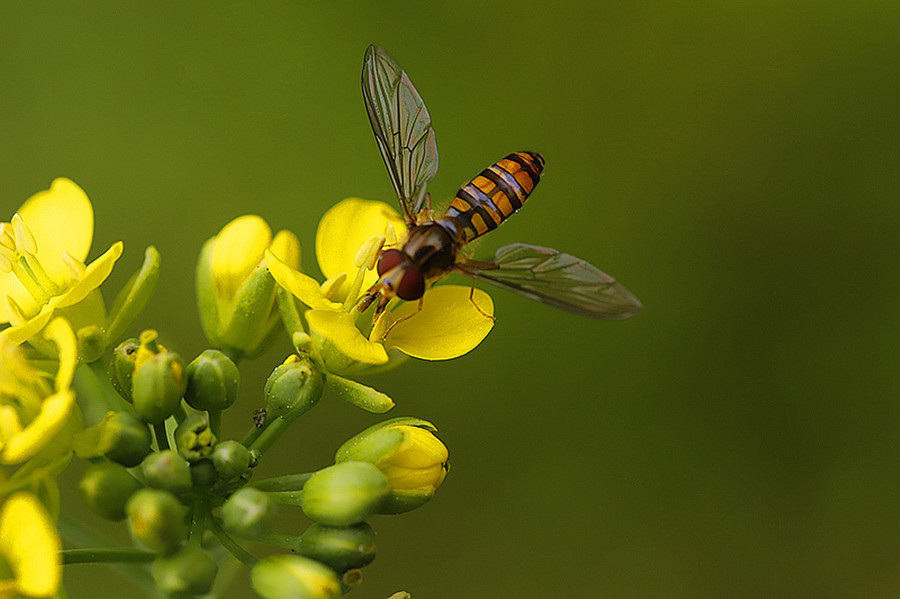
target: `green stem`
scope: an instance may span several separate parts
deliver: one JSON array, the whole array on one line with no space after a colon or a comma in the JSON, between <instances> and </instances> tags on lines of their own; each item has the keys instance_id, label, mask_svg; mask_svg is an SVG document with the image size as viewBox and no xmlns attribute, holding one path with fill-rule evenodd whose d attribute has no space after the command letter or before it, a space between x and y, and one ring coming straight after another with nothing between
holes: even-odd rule
<instances>
[{"instance_id":1,"label":"green stem","mask_svg":"<svg viewBox=\"0 0 900 599\"><path fill-rule=\"evenodd\" d=\"M87 527L64 512L59 516L58 527L61 537L67 542L76 545L100 547L111 544L108 540L99 535L91 528ZM109 568L115 571L124 578L131 581L139 587L147 597L157 599L162 596L157 590L149 572L144 568L137 568L124 564L128 562L107 562ZM120 551L132 551L130 549Z\"/></svg>"},{"instance_id":2,"label":"green stem","mask_svg":"<svg viewBox=\"0 0 900 599\"><path fill-rule=\"evenodd\" d=\"M192 547L200 547L207 519L206 498L201 494L194 503L192 511L192 518L188 542Z\"/></svg>"},{"instance_id":3,"label":"green stem","mask_svg":"<svg viewBox=\"0 0 900 599\"><path fill-rule=\"evenodd\" d=\"M267 425L251 444L246 447L257 450L262 454L276 441L292 422L292 420L288 420L280 416L267 423Z\"/></svg>"},{"instance_id":4,"label":"green stem","mask_svg":"<svg viewBox=\"0 0 900 599\"><path fill-rule=\"evenodd\" d=\"M61 551L63 565L107 563L145 563L153 561L158 555L153 552L136 549L102 548L91 548L89 549L65 549Z\"/></svg>"},{"instance_id":5,"label":"green stem","mask_svg":"<svg viewBox=\"0 0 900 599\"><path fill-rule=\"evenodd\" d=\"M221 432L222 410L216 409L210 409L208 412L208 420L210 429L217 439L221 439Z\"/></svg>"},{"instance_id":6,"label":"green stem","mask_svg":"<svg viewBox=\"0 0 900 599\"><path fill-rule=\"evenodd\" d=\"M210 529L215 535L221 544L233 555L247 567L251 568L257 563L258 559L252 554L237 543L221 526L215 517L210 517L208 521Z\"/></svg>"},{"instance_id":7,"label":"green stem","mask_svg":"<svg viewBox=\"0 0 900 599\"><path fill-rule=\"evenodd\" d=\"M298 506L302 503L303 491L301 490L296 490L292 491L275 491L267 492L267 494L272 501L281 504Z\"/></svg>"},{"instance_id":8,"label":"green stem","mask_svg":"<svg viewBox=\"0 0 900 599\"><path fill-rule=\"evenodd\" d=\"M163 422L154 424L153 427L156 438L158 450L161 451L170 449L169 441L166 429L165 420Z\"/></svg>"},{"instance_id":9,"label":"green stem","mask_svg":"<svg viewBox=\"0 0 900 599\"><path fill-rule=\"evenodd\" d=\"M268 426L268 422L264 419L261 426L254 426L249 430L245 434L241 442L246 447L250 449L253 445Z\"/></svg>"},{"instance_id":10,"label":"green stem","mask_svg":"<svg viewBox=\"0 0 900 599\"><path fill-rule=\"evenodd\" d=\"M289 491L302 489L306 482L315 473L301 473L281 476L265 479L251 483L248 485L262 491Z\"/></svg>"}]
</instances>

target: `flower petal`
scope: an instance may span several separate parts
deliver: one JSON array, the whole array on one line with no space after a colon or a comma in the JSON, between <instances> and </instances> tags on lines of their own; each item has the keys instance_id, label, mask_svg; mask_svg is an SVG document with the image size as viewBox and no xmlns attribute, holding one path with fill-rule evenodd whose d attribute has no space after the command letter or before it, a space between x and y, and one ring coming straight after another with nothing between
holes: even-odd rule
<instances>
[{"instance_id":1,"label":"flower petal","mask_svg":"<svg viewBox=\"0 0 900 599\"><path fill-rule=\"evenodd\" d=\"M317 348L331 371L339 371L344 365L340 362L361 362L367 364L382 364L388 361L387 353L381 344L372 342L365 338L356 326L354 317L344 311L324 310L308 310L305 315L313 337L321 347ZM340 354L334 356L335 350Z\"/></svg>"},{"instance_id":2,"label":"flower petal","mask_svg":"<svg viewBox=\"0 0 900 599\"><path fill-rule=\"evenodd\" d=\"M223 227L215 239L212 258L212 265L218 294L228 298L233 297L241 284L260 263L272 240L271 230L265 220L256 215L245 215L235 219Z\"/></svg>"},{"instance_id":3,"label":"flower petal","mask_svg":"<svg viewBox=\"0 0 900 599\"><path fill-rule=\"evenodd\" d=\"M55 282L65 281L69 276L69 271L63 260L63 256L66 252L78 260L84 262L91 247L93 231L93 210L91 204L84 191L70 179L58 178L53 181L49 190L40 192L28 199L18 212L32 232L37 244L37 256L43 267Z\"/></svg>"},{"instance_id":4,"label":"flower petal","mask_svg":"<svg viewBox=\"0 0 900 599\"><path fill-rule=\"evenodd\" d=\"M54 311L54 306L50 304L46 304L36 316L21 324L12 326L0 332L0 336L17 345L22 343L34 336L49 322L53 315Z\"/></svg>"},{"instance_id":5,"label":"flower petal","mask_svg":"<svg viewBox=\"0 0 900 599\"><path fill-rule=\"evenodd\" d=\"M407 302L386 315L394 322L408 316L409 318L398 323L390 331L385 341L385 348L396 348L410 356L430 360L440 360L458 357L473 349L483 340L493 326L493 320L480 313L469 298L472 288L463 286L446 285L433 288L426 292L421 311L416 315L417 302ZM473 299L485 313L493 315L493 304L489 294L475 288ZM387 321L381 330L390 325Z\"/></svg>"},{"instance_id":6,"label":"flower petal","mask_svg":"<svg viewBox=\"0 0 900 599\"><path fill-rule=\"evenodd\" d=\"M5 296L10 296L26 315L35 313L39 310L39 306L28 292L21 284L15 274L11 272L8 273L0 272L0 324L10 323L16 321L16 315L14 311L9 309Z\"/></svg>"},{"instance_id":7,"label":"flower petal","mask_svg":"<svg viewBox=\"0 0 900 599\"><path fill-rule=\"evenodd\" d=\"M316 237L316 253L320 268L326 279L330 279L343 273L355 272L354 260L359 249L370 238L377 235L384 236L388 225L392 225L400 237L407 231L405 223L396 210L386 203L355 198L348 198L335 205L320 220ZM366 289L377 280L377 273L369 270L361 288Z\"/></svg>"},{"instance_id":8,"label":"flower petal","mask_svg":"<svg viewBox=\"0 0 900 599\"><path fill-rule=\"evenodd\" d=\"M29 493L20 492L12 496L4 503L0 516L0 552L14 572L18 592L31 597L49 597L55 594L59 585L61 574L60 552L61 544L54 525L43 506Z\"/></svg>"},{"instance_id":9,"label":"flower petal","mask_svg":"<svg viewBox=\"0 0 900 599\"><path fill-rule=\"evenodd\" d=\"M58 309L71 306L85 299L93 290L98 288L110 275L115 263L124 250L122 241L115 243L103 254L87 266L83 278L60 296L51 301Z\"/></svg>"},{"instance_id":10,"label":"flower petal","mask_svg":"<svg viewBox=\"0 0 900 599\"><path fill-rule=\"evenodd\" d=\"M49 323L44 332L44 337L51 341L58 347L59 366L55 378L55 386L57 391L68 389L72 382L77 361L78 355L77 339L68 321L63 318L59 317Z\"/></svg>"},{"instance_id":11,"label":"flower petal","mask_svg":"<svg viewBox=\"0 0 900 599\"><path fill-rule=\"evenodd\" d=\"M0 453L0 462L7 464L18 464L32 457L45 446L53 440L55 435L63 428L67 421L74 404L75 396L73 391L67 389L44 399L39 415L19 433L6 440L6 444Z\"/></svg>"},{"instance_id":12,"label":"flower petal","mask_svg":"<svg viewBox=\"0 0 900 599\"><path fill-rule=\"evenodd\" d=\"M280 259L272 251L267 251L265 255L266 265L270 273L277 283L286 289L310 308L326 310L337 310L341 309L341 304L332 302L325 297L321 290L319 283L310 277L291 267Z\"/></svg>"},{"instance_id":13,"label":"flower petal","mask_svg":"<svg viewBox=\"0 0 900 599\"><path fill-rule=\"evenodd\" d=\"M301 249L299 239L291 232L286 230L278 231L269 248L274 255L278 257L281 261L295 269L299 270L301 262Z\"/></svg>"}]
</instances>

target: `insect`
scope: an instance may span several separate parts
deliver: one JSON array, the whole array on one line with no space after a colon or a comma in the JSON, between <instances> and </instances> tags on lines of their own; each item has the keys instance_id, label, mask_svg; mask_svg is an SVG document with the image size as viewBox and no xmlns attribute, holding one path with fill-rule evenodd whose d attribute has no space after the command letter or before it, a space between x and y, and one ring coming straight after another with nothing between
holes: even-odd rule
<instances>
[{"instance_id":1,"label":"insect","mask_svg":"<svg viewBox=\"0 0 900 599\"><path fill-rule=\"evenodd\" d=\"M435 135L427 108L406 73L384 49L372 44L366 51L362 75L362 91L371 126L400 204L408 229L400 248L384 250L377 262L378 281L361 300L359 310L365 310L377 298L376 318L392 298L421 301L427 286L448 273L455 271L474 278L483 280L539 302L578 314L601 319L623 319L641 310L640 301L613 278L585 261L555 249L518 243L501 247L489 261L472 260L463 253L465 245L498 226L521 207L539 181L544 165L542 156L534 152L515 152L493 164L460 189L443 215L435 219L426 185L437 173L438 157Z\"/></svg>"}]
</instances>

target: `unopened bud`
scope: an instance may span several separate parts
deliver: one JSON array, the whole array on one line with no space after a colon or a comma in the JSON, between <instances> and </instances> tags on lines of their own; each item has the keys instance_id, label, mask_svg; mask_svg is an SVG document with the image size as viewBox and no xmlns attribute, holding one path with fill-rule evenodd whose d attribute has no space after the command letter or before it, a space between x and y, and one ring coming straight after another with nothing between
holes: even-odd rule
<instances>
[{"instance_id":1,"label":"unopened bud","mask_svg":"<svg viewBox=\"0 0 900 599\"><path fill-rule=\"evenodd\" d=\"M251 468L251 464L255 461L252 452L239 442L233 440L229 440L217 444L214 448L210 457L220 478L226 481L234 479L248 472Z\"/></svg>"},{"instance_id":2,"label":"unopened bud","mask_svg":"<svg viewBox=\"0 0 900 599\"><path fill-rule=\"evenodd\" d=\"M173 450L165 450L148 455L141 465L141 469L148 486L158 489L166 490L176 494L180 494L190 490L192 486L191 472L187 461L177 452Z\"/></svg>"},{"instance_id":3,"label":"unopened bud","mask_svg":"<svg viewBox=\"0 0 900 599\"><path fill-rule=\"evenodd\" d=\"M251 571L251 580L254 590L265 599L337 599L341 594L341 587L337 575L329 567L314 560L299 556L282 554L268 557L257 563Z\"/></svg>"},{"instance_id":4,"label":"unopened bud","mask_svg":"<svg viewBox=\"0 0 900 599\"><path fill-rule=\"evenodd\" d=\"M239 382L239 371L233 361L221 351L215 350L205 350L187 366L187 387L184 398L189 405L198 410L222 410L231 406L236 400Z\"/></svg>"},{"instance_id":5,"label":"unopened bud","mask_svg":"<svg viewBox=\"0 0 900 599\"><path fill-rule=\"evenodd\" d=\"M267 493L251 487L244 487L233 494L222 506L223 525L227 531L245 538L256 538L264 534L277 515L277 505L272 501Z\"/></svg>"},{"instance_id":6,"label":"unopened bud","mask_svg":"<svg viewBox=\"0 0 900 599\"><path fill-rule=\"evenodd\" d=\"M132 476L122 465L110 462L102 462L93 465L89 468L80 481L80 489L84 500L88 506L101 516L109 520L118 521L125 518L125 507L130 497L142 487L141 483Z\"/></svg>"},{"instance_id":7,"label":"unopened bud","mask_svg":"<svg viewBox=\"0 0 900 599\"><path fill-rule=\"evenodd\" d=\"M426 421L414 418L398 418L375 425L352 438L339 448L335 458L337 463L348 461L365 461L374 464L387 478L392 489L390 496L380 509L378 513L401 513L420 506L429 500L443 481L447 472L448 452L446 447L437 437L435 427Z\"/></svg>"},{"instance_id":8,"label":"unopened bud","mask_svg":"<svg viewBox=\"0 0 900 599\"><path fill-rule=\"evenodd\" d=\"M321 524L336 526L349 526L363 521L378 511L391 491L387 478L373 465L367 462L349 461L328 467L314 474L303 487L302 510L311 519Z\"/></svg>"},{"instance_id":9,"label":"unopened bud","mask_svg":"<svg viewBox=\"0 0 900 599\"><path fill-rule=\"evenodd\" d=\"M186 387L183 362L176 353L164 352L152 356L135 371L132 378L132 397L136 412L145 421L152 424L160 424L177 409Z\"/></svg>"},{"instance_id":10,"label":"unopened bud","mask_svg":"<svg viewBox=\"0 0 900 599\"><path fill-rule=\"evenodd\" d=\"M309 410L317 404L322 393L322 378L317 368L307 359L302 359L293 354L282 364L276 367L266 382L265 391L267 417L272 418L281 416L287 419L294 419Z\"/></svg>"},{"instance_id":11,"label":"unopened bud","mask_svg":"<svg viewBox=\"0 0 900 599\"><path fill-rule=\"evenodd\" d=\"M187 533L187 528L185 520L186 510L173 494L167 491L144 488L135 493L126 504L126 512L131 533L135 541L152 551L160 553L170 553L183 541Z\"/></svg>"},{"instance_id":12,"label":"unopened bud","mask_svg":"<svg viewBox=\"0 0 900 599\"><path fill-rule=\"evenodd\" d=\"M363 522L347 527L337 527L312 524L303 534L297 549L300 554L322 562L332 567L336 572L343 572L353 568L361 568L372 562L375 557L375 533L369 524Z\"/></svg>"},{"instance_id":13,"label":"unopened bud","mask_svg":"<svg viewBox=\"0 0 900 599\"><path fill-rule=\"evenodd\" d=\"M169 596L182 597L195 597L209 592L212 587L217 571L216 563L207 552L199 547L187 546L171 556L159 557L152 563L152 575L158 589Z\"/></svg>"},{"instance_id":14,"label":"unopened bud","mask_svg":"<svg viewBox=\"0 0 900 599\"><path fill-rule=\"evenodd\" d=\"M137 339L131 338L118 345L115 349L109 367L110 380L115 388L123 398L132 402L132 378L136 365L137 351L140 345Z\"/></svg>"}]
</instances>

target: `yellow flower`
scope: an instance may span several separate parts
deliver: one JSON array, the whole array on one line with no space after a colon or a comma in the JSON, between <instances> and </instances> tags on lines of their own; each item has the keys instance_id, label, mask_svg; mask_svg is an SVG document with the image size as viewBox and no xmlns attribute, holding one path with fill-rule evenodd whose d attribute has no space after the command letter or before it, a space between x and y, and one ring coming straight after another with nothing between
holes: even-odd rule
<instances>
[{"instance_id":1,"label":"yellow flower","mask_svg":"<svg viewBox=\"0 0 900 599\"><path fill-rule=\"evenodd\" d=\"M80 413L75 406L75 393L70 388L77 360L77 348L75 335L65 318L56 318L46 326L43 335L46 340L55 344L59 357L58 369L52 382L48 382L46 375L35 368L26 360L21 349L0 335L0 464L17 464L30 459L53 442L57 441L68 449L70 439L59 438L62 431L68 428L80 428Z\"/></svg>"},{"instance_id":2,"label":"yellow flower","mask_svg":"<svg viewBox=\"0 0 900 599\"><path fill-rule=\"evenodd\" d=\"M0 310L0 324L11 324L0 335L17 344L35 336L51 319L58 310L63 310L76 329L93 324L103 327L106 323L105 308L97 288L109 275L123 248L122 242L115 243L98 259L86 266L84 262L90 249L93 232L93 209L85 193L71 180L60 178L53 181L50 189L31 196L8 223L0 223Z\"/></svg>"},{"instance_id":3,"label":"yellow flower","mask_svg":"<svg viewBox=\"0 0 900 599\"><path fill-rule=\"evenodd\" d=\"M197 296L204 331L211 344L235 357L256 355L263 350L280 319L275 297L275 287L263 264L264 252L270 251L294 269L300 266L300 245L296 237L288 231L281 231L273 238L268 224L259 216L245 214L225 226L217 236L207 241L201 252L196 275Z\"/></svg>"},{"instance_id":4,"label":"yellow flower","mask_svg":"<svg viewBox=\"0 0 900 599\"><path fill-rule=\"evenodd\" d=\"M467 286L444 285L428 290L418 313L418 302L399 303L395 298L373 327L370 319L361 318L356 306L362 296L378 279L374 267L382 246L397 246L406 228L401 216L387 204L350 197L328 211L319 223L316 239L316 252L320 268L327 279L321 286L313 279L268 253L266 263L275 280L310 308L305 315L315 345L330 371L339 373L358 372L389 363L389 350L397 349L407 355L428 360L441 360L461 356L477 346L492 328L493 321L478 311L470 299L471 288ZM493 304L487 293L475 289L474 299L486 313L492 314Z\"/></svg>"},{"instance_id":5,"label":"yellow flower","mask_svg":"<svg viewBox=\"0 0 900 599\"><path fill-rule=\"evenodd\" d=\"M335 458L337 463L352 461L365 461L374 464L386 477L393 491L387 502L380 508L380 513L399 513L416 508L428 501L443 481L448 471L448 449L436 435L436 430L430 422L414 418L403 417L376 424L350 439L339 448Z\"/></svg>"},{"instance_id":6,"label":"yellow flower","mask_svg":"<svg viewBox=\"0 0 900 599\"><path fill-rule=\"evenodd\" d=\"M59 586L61 575L60 553L61 545L55 526L39 501L30 493L20 492L11 496L0 509L0 555L11 569L13 578L0 581L0 597L13 597L21 595L32 597L50 597L55 595Z\"/></svg>"}]
</instances>

